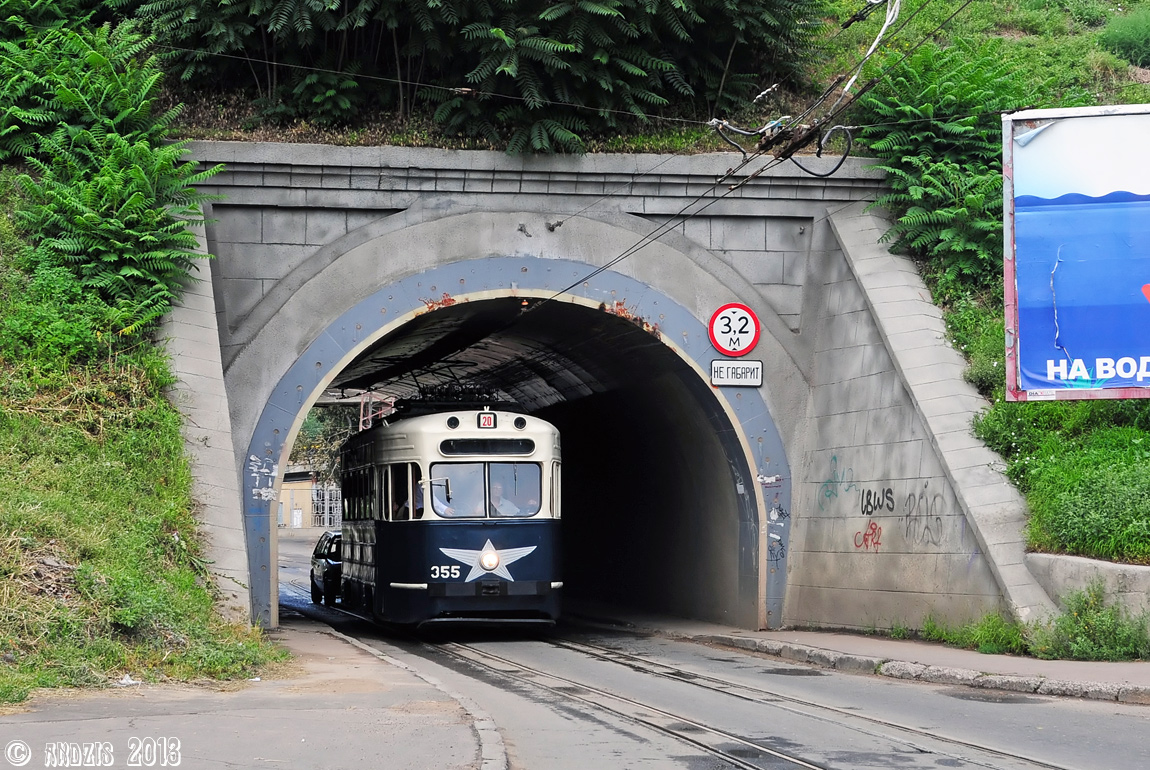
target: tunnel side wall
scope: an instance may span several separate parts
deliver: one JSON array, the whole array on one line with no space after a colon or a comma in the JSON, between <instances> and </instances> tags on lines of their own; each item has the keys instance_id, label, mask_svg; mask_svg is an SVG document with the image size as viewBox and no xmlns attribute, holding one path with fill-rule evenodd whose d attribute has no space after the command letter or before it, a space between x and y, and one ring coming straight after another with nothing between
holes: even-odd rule
<instances>
[{"instance_id":1,"label":"tunnel side wall","mask_svg":"<svg viewBox=\"0 0 1150 770\"><path fill-rule=\"evenodd\" d=\"M786 624L802 626L840 626L862 628L918 627L927 614L950 623L970 621L1000 607L1000 591L943 470L856 281L842 253L827 254L818 270L824 290L817 323L817 346L809 406L810 448L803 454L801 494L792 540Z\"/></svg>"},{"instance_id":2,"label":"tunnel side wall","mask_svg":"<svg viewBox=\"0 0 1150 770\"><path fill-rule=\"evenodd\" d=\"M859 205L829 213L843 250L827 255L819 268L821 291L813 298L818 316L808 416L810 431L796 503L802 509L793 534L786 622L794 625L866 628L919 627L928 616L951 626L974 621L991 612L1005 611L1023 620L1049 615L1054 606L1024 564L1025 503L1003 474L1004 463L970 432L973 417L988 404L961 378L966 364L946 340L942 317L909 259L893 256L877 242L889 225Z\"/></svg>"}]
</instances>

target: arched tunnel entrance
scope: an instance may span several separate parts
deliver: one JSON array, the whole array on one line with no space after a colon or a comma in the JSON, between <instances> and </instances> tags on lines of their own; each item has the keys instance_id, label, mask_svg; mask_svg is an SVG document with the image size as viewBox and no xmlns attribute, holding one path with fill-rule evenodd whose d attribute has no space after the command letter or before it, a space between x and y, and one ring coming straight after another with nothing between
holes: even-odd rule
<instances>
[{"instance_id":1,"label":"arched tunnel entrance","mask_svg":"<svg viewBox=\"0 0 1150 770\"><path fill-rule=\"evenodd\" d=\"M746 533L741 536L738 485L751 475L726 413L695 371L663 341L659 330L629 313L623 304L599 307L515 296L438 305L382 338L337 375L331 387L345 391L367 389L401 398L446 383L461 383L511 398L528 412L556 424L563 438L563 570L566 598L633 605L693 617L751 623L757 589L755 512L744 511Z\"/></svg>"},{"instance_id":2,"label":"arched tunnel entrance","mask_svg":"<svg viewBox=\"0 0 1150 770\"><path fill-rule=\"evenodd\" d=\"M550 285L526 288L523 280L450 296L437 288L465 283L453 277L474 268L445 265L411 278L412 286L388 285L326 328L287 372L263 412L250 445L244 519L253 576L270 567L258 545L273 536L269 506L278 461L312 403L369 391L395 397L413 396L422 389L453 381L504 395L560 429L563 451L563 579L566 599L601 602L748 627L776 624L781 617L790 475L777 431L758 390L712 387L704 372L714 354L704 324L679 304L632 278L608 271L574 289L559 293ZM583 276L588 265L526 257L483 259L488 269L503 260L520 278L544 262L549 274L560 264ZM371 330L360 319L378 319L383 314L395 320ZM253 608L258 618L262 610L259 585L253 578ZM392 309L405 300L414 307L397 318ZM759 526L769 518L779 529ZM564 280L552 273L546 283Z\"/></svg>"}]
</instances>

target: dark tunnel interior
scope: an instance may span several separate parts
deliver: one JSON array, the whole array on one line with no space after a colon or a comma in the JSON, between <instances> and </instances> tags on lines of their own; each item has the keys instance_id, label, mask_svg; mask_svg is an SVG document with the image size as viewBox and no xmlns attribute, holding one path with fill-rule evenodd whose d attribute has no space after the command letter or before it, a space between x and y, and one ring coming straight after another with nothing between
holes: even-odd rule
<instances>
[{"instance_id":1,"label":"dark tunnel interior","mask_svg":"<svg viewBox=\"0 0 1150 770\"><path fill-rule=\"evenodd\" d=\"M346 394L366 389L400 397L415 395L420 388L454 381L505 395L529 412L554 423L560 429L563 455L563 577L568 602L602 603L746 626L755 623L753 560L748 567L745 548L740 568L740 521L735 480L748 477L731 425L707 383L644 322L620 308L508 297L435 307L380 340L342 371L327 392Z\"/></svg>"}]
</instances>

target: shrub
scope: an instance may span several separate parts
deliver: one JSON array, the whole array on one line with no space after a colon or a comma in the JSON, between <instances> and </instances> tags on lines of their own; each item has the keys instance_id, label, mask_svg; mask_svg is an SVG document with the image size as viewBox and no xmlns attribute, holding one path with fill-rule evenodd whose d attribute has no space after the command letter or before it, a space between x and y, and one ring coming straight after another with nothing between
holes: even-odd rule
<instances>
[{"instance_id":1,"label":"shrub","mask_svg":"<svg viewBox=\"0 0 1150 770\"><path fill-rule=\"evenodd\" d=\"M1111 19L1099 37L1100 43L1106 48L1140 67L1150 67L1150 6L1140 6L1125 16L1117 16Z\"/></svg>"},{"instance_id":2,"label":"shrub","mask_svg":"<svg viewBox=\"0 0 1150 770\"><path fill-rule=\"evenodd\" d=\"M91 23L103 4L102 0L0 0L0 40L17 40L26 37L28 30L67 26L78 27Z\"/></svg>"},{"instance_id":3,"label":"shrub","mask_svg":"<svg viewBox=\"0 0 1150 770\"><path fill-rule=\"evenodd\" d=\"M289 83L278 89L267 99L260 102L262 117L273 122L287 123L294 119L306 119L323 126L333 126L348 123L357 115L368 98L356 79L354 71L358 67L350 67L344 72L317 70L295 70Z\"/></svg>"},{"instance_id":4,"label":"shrub","mask_svg":"<svg viewBox=\"0 0 1150 770\"><path fill-rule=\"evenodd\" d=\"M119 329L130 334L161 316L181 292L196 254L197 241L187 224L201 221L198 204L207 198L191 188L219 169L197 172L193 162L179 163L187 142L154 147L142 139L132 142L122 136L83 130L68 145L45 137L40 145L52 155L50 163L31 159L39 179L24 175L19 179L30 201L20 213L21 224L38 235L37 258L46 265L67 265L75 271L83 287L97 290L107 303L117 309Z\"/></svg>"},{"instance_id":5,"label":"shrub","mask_svg":"<svg viewBox=\"0 0 1150 770\"><path fill-rule=\"evenodd\" d=\"M166 61L183 82L207 80L250 84L271 117L339 122L353 116L362 102L395 105L402 118L414 103L427 102L448 131L509 144L510 150L581 151L586 131L605 133L628 121L642 121L673 103L678 110L716 112L740 107L765 84L789 76L799 82L821 22L824 0L505 0L495 3L470 3L459 0L361 0L355 3L238 0L222 5L214 0L108 0L113 7L135 11L173 51ZM300 76L293 67L328 70Z\"/></svg>"},{"instance_id":6,"label":"shrub","mask_svg":"<svg viewBox=\"0 0 1150 770\"><path fill-rule=\"evenodd\" d=\"M1148 633L1148 619L1145 614L1137 618L1130 617L1118 606L1105 602L1104 587L1102 581L1094 581L1086 590L1073 592L1063 599L1064 611L1050 625L1034 627L1031 631L1031 650L1037 657L1051 659L1097 660L1109 661L1150 658L1150 637Z\"/></svg>"},{"instance_id":7,"label":"shrub","mask_svg":"<svg viewBox=\"0 0 1150 770\"><path fill-rule=\"evenodd\" d=\"M58 145L65 145L83 130L120 134L128 142L146 141L155 145L162 142L179 110L170 110L160 115L153 114L154 104L159 95L162 75L154 59L142 56L155 40L141 34L132 23L114 27L107 25L94 29L30 28L23 40L0 42L0 80L6 87L0 91L0 159L42 156L41 139L50 135Z\"/></svg>"},{"instance_id":8,"label":"shrub","mask_svg":"<svg viewBox=\"0 0 1150 770\"><path fill-rule=\"evenodd\" d=\"M890 208L896 221L884 238L894 242L894 247L925 256L950 280L959 279L973 285L992 283L1002 266L1000 111L1021 106L1027 97L1001 42L992 41L977 47L962 43L946 49L928 43L884 77L878 90L864 99L861 138L880 159L878 166L887 172L890 191L874 204Z\"/></svg>"}]
</instances>

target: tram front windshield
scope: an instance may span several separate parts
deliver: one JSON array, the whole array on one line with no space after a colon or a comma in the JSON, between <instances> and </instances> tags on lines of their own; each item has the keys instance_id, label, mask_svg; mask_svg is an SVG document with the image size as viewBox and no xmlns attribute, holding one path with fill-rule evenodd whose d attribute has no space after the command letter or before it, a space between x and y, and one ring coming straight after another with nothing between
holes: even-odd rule
<instances>
[{"instance_id":1,"label":"tram front windshield","mask_svg":"<svg viewBox=\"0 0 1150 770\"><path fill-rule=\"evenodd\" d=\"M532 516L539 512L541 498L541 467L539 463L493 462L475 462L471 463L434 463L430 469L430 485L434 500L434 510L440 516L446 518L515 518Z\"/></svg>"}]
</instances>

